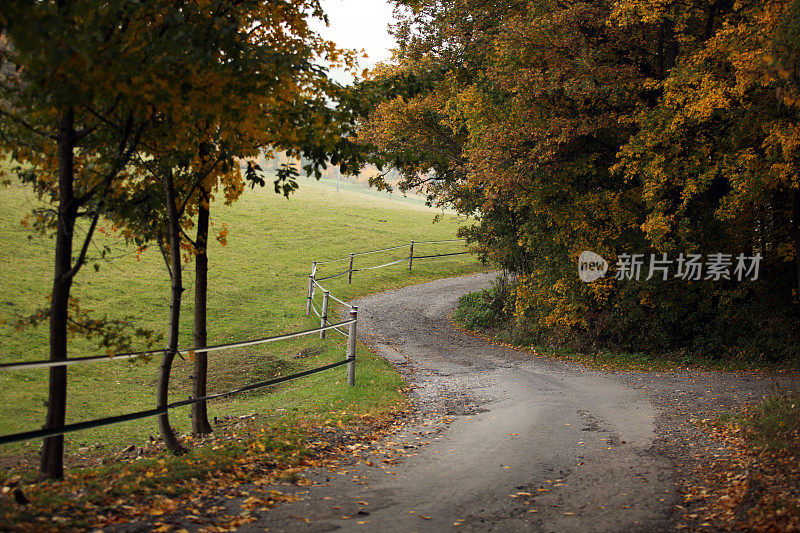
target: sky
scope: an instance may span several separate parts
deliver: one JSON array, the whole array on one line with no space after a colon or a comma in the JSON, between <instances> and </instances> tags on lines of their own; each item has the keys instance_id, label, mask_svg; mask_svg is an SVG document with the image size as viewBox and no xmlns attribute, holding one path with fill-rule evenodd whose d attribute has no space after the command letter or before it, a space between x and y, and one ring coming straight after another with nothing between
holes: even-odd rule
<instances>
[{"instance_id":1,"label":"sky","mask_svg":"<svg viewBox=\"0 0 800 533\"><path fill-rule=\"evenodd\" d=\"M384 0L321 0L322 7L328 16L330 24L327 28L321 25L316 28L324 38L336 42L341 48L362 49L369 55L368 59L359 61L360 68L370 68L379 62L388 60L391 56L389 50L395 46L395 42L388 30L388 25L393 22L392 7ZM341 82L347 82L351 80L343 73L334 71L331 76Z\"/></svg>"}]
</instances>

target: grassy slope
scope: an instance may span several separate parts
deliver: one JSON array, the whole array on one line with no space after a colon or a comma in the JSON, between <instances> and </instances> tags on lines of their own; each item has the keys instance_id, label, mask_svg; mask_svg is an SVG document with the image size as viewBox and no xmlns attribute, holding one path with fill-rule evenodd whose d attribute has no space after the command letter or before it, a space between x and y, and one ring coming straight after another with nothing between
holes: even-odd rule
<instances>
[{"instance_id":1,"label":"grassy slope","mask_svg":"<svg viewBox=\"0 0 800 533\"><path fill-rule=\"evenodd\" d=\"M431 223L435 212L395 197L390 202L373 194L335 191L305 180L297 194L289 201L266 190L249 191L233 206L214 205L211 212L218 231L225 222L230 230L227 248L214 241L210 247L209 340L211 344L264 336L314 327L317 321L305 317L305 294L311 261L343 257L352 252L364 251L419 240L453 238L462 219L447 215L440 223ZM326 412L341 409L362 412L377 412L397 402L402 381L389 365L360 347L356 388L344 387L344 367L316 375L291 384L210 404L210 416L256 413ZM103 237L103 242L114 243L117 259L103 264L97 274L90 267L79 273L74 292L84 307L115 317L130 316L136 325L165 332L169 287L164 265L156 250L149 250L138 260L117 238ZM37 203L34 194L19 185L0 189L0 287L0 319L11 319L45 305L51 277L52 240L45 238L26 239L30 232L18 222ZM153 407L157 357L146 363L106 362L70 368L68 423ZM210 391L218 392L276 375L336 360L344 355L344 339L334 334L326 341L310 338L252 348L220 352L210 355ZM45 416L46 370L0 372L0 393L4 414L0 419L0 434L39 428ZM336 296L348 298L374 291L477 270L471 255L417 262L411 275L401 266L355 274L353 286L341 278L326 284ZM68 435L68 452L91 443L115 446L138 442L156 433L154 418ZM47 359L47 326L16 332L7 326L0 327L0 362ZM183 347L191 343L192 265L188 265L181 334ZM178 361L173 374L173 399L187 398L190 390L190 363ZM92 343L76 338L70 346L74 356L99 353ZM189 428L188 408L175 411L171 418L180 432ZM386 262L398 255L378 254L360 257L356 266ZM457 249L454 244L432 245L416 254ZM21 445L3 447L0 454L20 452ZM27 446L36 450L38 442Z\"/></svg>"}]
</instances>

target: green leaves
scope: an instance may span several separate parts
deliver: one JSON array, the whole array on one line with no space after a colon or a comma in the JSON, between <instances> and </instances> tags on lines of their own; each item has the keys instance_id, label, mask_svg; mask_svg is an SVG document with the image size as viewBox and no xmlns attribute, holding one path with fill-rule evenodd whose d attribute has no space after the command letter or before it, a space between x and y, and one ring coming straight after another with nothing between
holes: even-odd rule
<instances>
[{"instance_id":1,"label":"green leaves","mask_svg":"<svg viewBox=\"0 0 800 533\"><path fill-rule=\"evenodd\" d=\"M275 193L282 194L287 197L299 187L295 179L300 175L298 171L292 164L282 164L277 171L277 177L274 182Z\"/></svg>"},{"instance_id":2,"label":"green leaves","mask_svg":"<svg viewBox=\"0 0 800 533\"><path fill-rule=\"evenodd\" d=\"M299 172L293 164L283 163L276 170L276 178L273 183L274 185L274 190L276 194L281 194L288 198L290 194L299 188L296 178L299 176ZM245 179L254 189L256 185L263 187L266 183L262 173L262 169L258 164L248 161L245 173Z\"/></svg>"},{"instance_id":3,"label":"green leaves","mask_svg":"<svg viewBox=\"0 0 800 533\"><path fill-rule=\"evenodd\" d=\"M246 182L250 183L252 189L254 189L256 185L264 187L265 181L261 174L262 170L260 166L252 161L248 161L247 166L245 172L245 176Z\"/></svg>"}]
</instances>

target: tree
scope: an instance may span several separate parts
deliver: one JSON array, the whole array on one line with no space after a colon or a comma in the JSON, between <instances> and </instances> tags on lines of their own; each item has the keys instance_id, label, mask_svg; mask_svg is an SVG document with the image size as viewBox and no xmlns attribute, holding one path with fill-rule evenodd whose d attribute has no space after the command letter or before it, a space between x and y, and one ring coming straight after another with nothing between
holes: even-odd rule
<instances>
[{"instance_id":1,"label":"tree","mask_svg":"<svg viewBox=\"0 0 800 533\"><path fill-rule=\"evenodd\" d=\"M116 5L84 3L11 1L4 5L0 26L10 44L2 50L3 67L12 66L14 74L1 79L0 109L2 150L24 165L19 167L20 176L33 185L39 194L50 198L57 206L56 212L39 212L33 224L37 229L55 232L55 264L50 309L50 359L57 362L67 360L67 337L72 281L86 262L89 246L100 218L113 200L115 192L129 177L126 167L152 119L152 107L145 95L152 94L157 81L154 71L146 68L156 63L154 51L166 43L157 37L143 46L141 36L154 25L149 13L150 4ZM50 369L48 410L45 428L59 430L65 423L67 369L62 366ZM63 436L46 438L42 452L40 475L44 479L63 475ZM89 219L89 227L75 257L73 252L76 222L82 218Z\"/></svg>"},{"instance_id":2,"label":"tree","mask_svg":"<svg viewBox=\"0 0 800 533\"><path fill-rule=\"evenodd\" d=\"M317 2L295 2L283 4L264 4L260 2L240 2L215 15L215 25L222 17L228 30L211 48L226 61L211 62L198 78L196 65L189 62L178 75L185 89L182 105L173 107L161 117L161 125L151 131L137 165L146 176L135 195L162 204L146 219L137 214L122 222L131 227L130 235L142 243L149 239L159 241L172 279L170 333L159 376L159 408L167 405L171 365L178 346L178 324L182 291L181 250L190 250L196 257L195 312L195 348L206 346L207 248L211 201L217 189L223 189L227 203L236 199L243 189L243 176L254 184L265 184L252 161L242 177L238 160L257 156L264 150L276 150L305 159L306 173L318 175L330 157L345 166L355 152L345 137L352 126L348 110L333 106L348 93L328 78L326 70L316 65L322 58L331 64L351 65L354 54L340 51L310 31L305 14L323 17ZM206 393L207 363L205 352L196 352L192 394L198 399ZM295 168L280 168L274 189L287 195L297 187ZM193 407L193 433L202 434L211 431L204 401ZM173 452L183 452L165 414L158 419L165 442ZM196 214L198 218L196 240L187 236ZM140 203L134 197L127 204Z\"/></svg>"},{"instance_id":3,"label":"tree","mask_svg":"<svg viewBox=\"0 0 800 533\"><path fill-rule=\"evenodd\" d=\"M634 194L608 172L618 148L633 129L628 118L637 104L639 81L636 57L622 57L627 43L639 41L632 33L605 24L611 7L606 3L513 2L488 8L483 2L430 1L404 25L399 37L404 38L398 66L375 72L373 84L391 85L418 91L412 96L388 94L375 108L364 131L365 140L407 162L435 159L444 169L431 165L411 165L406 175L409 185L419 181L419 174L431 172L444 183L433 190L445 201L479 219L479 225L465 233L484 256L519 274L523 285L549 291L566 283L576 290L569 261L581 247L608 247L618 233L629 230L633 219L622 207ZM550 298L568 308L553 308L547 315L555 321L574 305L566 299ZM428 130L435 136L449 131L447 158L435 139L424 138Z\"/></svg>"},{"instance_id":4,"label":"tree","mask_svg":"<svg viewBox=\"0 0 800 533\"><path fill-rule=\"evenodd\" d=\"M178 4L155 0L133 3L111 3L13 0L5 3L0 18L0 28L10 44L2 48L2 86L0 90L0 138L3 150L19 163L18 172L42 195L51 198L58 207L56 212L40 212L33 225L56 233L54 282L49 314L51 361L66 361L71 282L86 262L89 245L101 216L133 221L145 211L147 196L128 202L143 186L142 166L131 164L161 150L177 152L162 168L165 178L160 196L171 214L172 254L179 255L180 223L175 202L167 199L181 190L174 180L173 166L187 144L187 129L165 130L186 117L192 109L207 117L219 117L229 111L222 91L232 88L224 76L231 75L237 84L246 80L251 94L265 94L262 106L277 95L271 74L290 57L297 56L306 66L311 48L336 60L341 57L337 49L308 32L305 15L323 16L317 0L271 3L202 1ZM66 367L52 368L46 428L60 429L65 423ZM42 454L41 477L60 477L63 472L63 436L46 438ZM178 344L174 333L182 288L179 277L173 278L173 305L171 333L161 370L167 374ZM297 95L308 85L304 82L320 72L310 65L298 79L278 78L280 94ZM73 255L76 221L88 217L90 225L77 254ZM178 276L179 261L172 261L173 274ZM166 394L159 395L159 406L166 406ZM238 123L245 123L247 116L236 116ZM165 414L160 424L169 427ZM299 43L305 45L294 51L291 47Z\"/></svg>"},{"instance_id":5,"label":"tree","mask_svg":"<svg viewBox=\"0 0 800 533\"><path fill-rule=\"evenodd\" d=\"M545 342L572 342L582 346L621 345L634 349L699 349L717 356L747 351L782 357L797 355L798 297L800 290L800 202L797 194L796 139L798 20L796 1L780 0L765 2L669 2L637 0L565 3L540 0L487 5L477 0L430 0L398 3L410 7L396 33L401 45L396 64L377 68L365 85L378 95L366 110L361 139L388 163L404 170L405 187L435 179L434 196L478 220L465 234L484 257L519 274L512 305L518 326ZM615 258L622 253L680 253L702 250L764 255L759 284L669 281L626 283L613 279ZM581 250L595 250L612 262L611 277L586 285L575 274L575 262Z\"/></svg>"}]
</instances>

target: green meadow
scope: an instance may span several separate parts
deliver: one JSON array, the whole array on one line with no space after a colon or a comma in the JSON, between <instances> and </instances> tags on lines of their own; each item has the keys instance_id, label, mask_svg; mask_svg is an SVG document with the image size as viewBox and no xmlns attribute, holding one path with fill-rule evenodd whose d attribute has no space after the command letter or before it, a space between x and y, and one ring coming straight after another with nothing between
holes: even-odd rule
<instances>
[{"instance_id":1,"label":"green meadow","mask_svg":"<svg viewBox=\"0 0 800 533\"><path fill-rule=\"evenodd\" d=\"M301 179L301 188L288 200L268 189L248 190L233 206L212 205L212 220L216 233L228 228L226 247L214 240L209 248L209 344L218 344L287 333L317 327L320 319L305 316L306 293L311 262L347 257L349 253L383 248L415 241L452 239L465 218L424 207L419 200L345 188L338 192L328 184ZM280 420L296 415L319 417L381 414L402 402L402 380L389 364L373 355L365 346L359 346L355 388L346 387L345 366L285 384L209 403L209 416L261 414ZM107 226L93 253L99 258L100 245L111 246L110 259L90 262L77 276L73 294L93 315L130 320L133 325L165 334L169 300L169 279L157 248L148 249L140 256ZM46 306L52 273L52 238L34 235L19 222L40 203L31 190L18 184L0 189L0 319L8 323ZM156 377L160 356L144 361L106 361L69 367L68 423L152 408L155 404ZM322 341L316 335L284 342L209 354L209 392L219 392L338 360L345 355L345 339L334 332ZM415 261L412 273L405 264L354 273L352 286L345 276L324 283L336 297L346 299L441 277L465 274L481 269L471 254ZM0 435L40 428L44 420L47 391L47 369L0 371ZM67 454L81 447L112 449L142 442L157 434L156 419L146 419L67 435ZM8 325L0 326L0 362L48 359L47 323L18 331ZM186 263L181 328L181 347L192 346L193 262ZM171 401L190 397L191 361L178 359L173 370ZM408 249L356 257L356 268L381 264L408 254ZM74 357L106 353L90 340L72 338L69 352ZM415 256L464 250L459 242L416 246ZM189 408L172 411L172 423L181 434L190 431ZM0 447L0 455L35 452L39 442ZM318 278L347 268L347 261L320 266ZM342 311L333 307L331 316Z\"/></svg>"}]
</instances>

